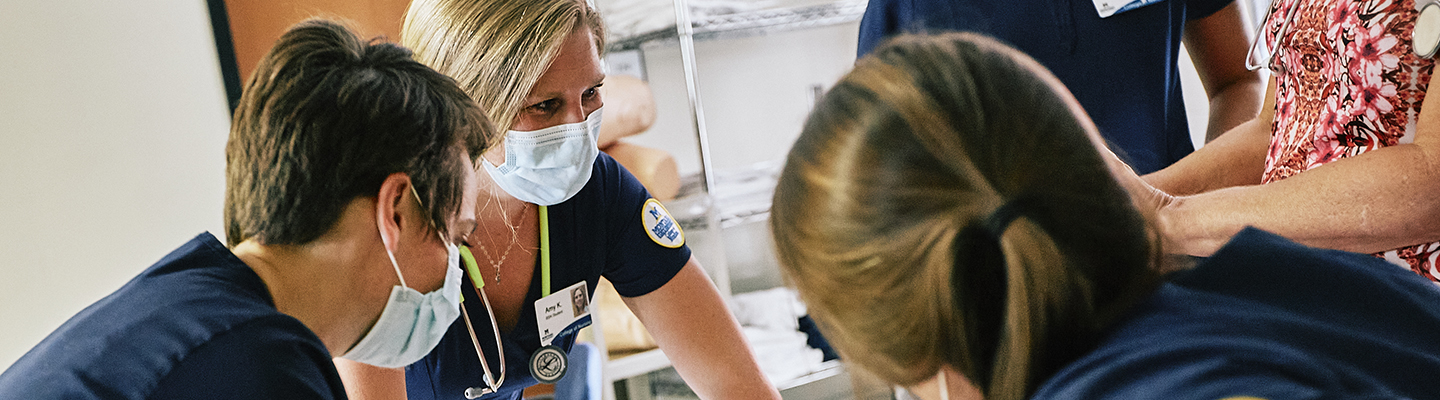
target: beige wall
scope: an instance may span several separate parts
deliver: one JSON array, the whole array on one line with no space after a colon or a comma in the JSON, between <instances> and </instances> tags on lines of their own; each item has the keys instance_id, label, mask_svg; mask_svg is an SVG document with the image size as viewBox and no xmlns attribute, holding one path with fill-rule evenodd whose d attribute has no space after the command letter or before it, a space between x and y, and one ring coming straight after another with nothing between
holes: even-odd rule
<instances>
[{"instance_id":1,"label":"beige wall","mask_svg":"<svg viewBox=\"0 0 1440 400\"><path fill-rule=\"evenodd\" d=\"M109 293L180 244L204 230L220 231L223 194L223 148L228 130L228 117L205 0L49 0L0 2L0 150L0 368L6 368L69 317Z\"/></svg>"}]
</instances>

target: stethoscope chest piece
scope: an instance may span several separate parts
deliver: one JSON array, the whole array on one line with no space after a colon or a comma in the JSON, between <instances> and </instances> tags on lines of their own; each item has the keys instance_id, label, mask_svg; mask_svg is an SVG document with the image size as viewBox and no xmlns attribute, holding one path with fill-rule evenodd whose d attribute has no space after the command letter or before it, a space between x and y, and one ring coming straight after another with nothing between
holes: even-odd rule
<instances>
[{"instance_id":1,"label":"stethoscope chest piece","mask_svg":"<svg viewBox=\"0 0 1440 400\"><path fill-rule=\"evenodd\" d=\"M552 345L545 346L533 353L529 361L529 368L532 376L542 383L548 384L552 384L560 380L565 374L568 368L568 361L566 353L557 346Z\"/></svg>"},{"instance_id":2,"label":"stethoscope chest piece","mask_svg":"<svg viewBox=\"0 0 1440 400\"><path fill-rule=\"evenodd\" d=\"M1418 12L1412 34L1412 46L1415 53L1422 58L1431 58L1440 47L1440 0L1416 0L1415 5Z\"/></svg>"}]
</instances>

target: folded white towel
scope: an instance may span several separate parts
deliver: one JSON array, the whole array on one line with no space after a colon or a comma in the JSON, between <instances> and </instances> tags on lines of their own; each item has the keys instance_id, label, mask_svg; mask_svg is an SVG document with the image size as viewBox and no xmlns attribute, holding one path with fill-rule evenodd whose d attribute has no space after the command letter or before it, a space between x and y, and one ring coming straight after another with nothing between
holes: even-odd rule
<instances>
[{"instance_id":1,"label":"folded white towel","mask_svg":"<svg viewBox=\"0 0 1440 400\"><path fill-rule=\"evenodd\" d=\"M792 289L782 287L740 294L733 296L733 313L742 326L781 330L798 331L798 319L807 313L806 307L800 301L797 294Z\"/></svg>"},{"instance_id":2,"label":"folded white towel","mask_svg":"<svg viewBox=\"0 0 1440 400\"><path fill-rule=\"evenodd\" d=\"M806 342L809 336L804 333L792 330L763 329L752 327L743 327L742 331L756 356L756 360L762 371L771 382L778 384L795 379L819 370L823 361L823 354L820 350L809 347Z\"/></svg>"}]
</instances>

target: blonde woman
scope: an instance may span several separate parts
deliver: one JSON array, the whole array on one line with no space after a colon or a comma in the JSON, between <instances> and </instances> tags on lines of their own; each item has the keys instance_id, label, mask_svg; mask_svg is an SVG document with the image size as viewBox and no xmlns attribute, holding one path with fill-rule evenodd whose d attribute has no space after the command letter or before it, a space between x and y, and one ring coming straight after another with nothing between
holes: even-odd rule
<instances>
[{"instance_id":1,"label":"blonde woman","mask_svg":"<svg viewBox=\"0 0 1440 400\"><path fill-rule=\"evenodd\" d=\"M1440 328L1440 290L1421 277L1365 255L1305 247L1257 229L1244 230L1196 266L1165 262L1151 216L1143 211L1127 187L1145 187L1105 149L1093 124L1059 82L1035 61L990 39L972 34L898 38L864 59L827 94L810 117L781 174L772 212L772 227L783 269L843 358L927 399L1018 399L1429 398L1440 392L1440 343L1432 337Z\"/></svg>"},{"instance_id":2,"label":"blonde woman","mask_svg":"<svg viewBox=\"0 0 1440 400\"><path fill-rule=\"evenodd\" d=\"M344 362L339 366L352 398L460 399L477 396L489 399L517 399L525 387L557 379L576 335L553 327L585 325L583 313L554 311L548 304L573 304L569 294L581 284L591 296L599 278L605 276L646 326L679 372L702 398L778 399L778 392L765 380L715 287L685 246L684 235L661 205L619 164L595 148L603 102L598 91L604 77L599 54L604 38L601 18L582 1L575 0L414 0L407 13L401 39L422 63L456 79L505 134L483 158L477 218L481 227L466 242L478 268L468 271L463 288L465 313L428 357L401 370Z\"/></svg>"}]
</instances>

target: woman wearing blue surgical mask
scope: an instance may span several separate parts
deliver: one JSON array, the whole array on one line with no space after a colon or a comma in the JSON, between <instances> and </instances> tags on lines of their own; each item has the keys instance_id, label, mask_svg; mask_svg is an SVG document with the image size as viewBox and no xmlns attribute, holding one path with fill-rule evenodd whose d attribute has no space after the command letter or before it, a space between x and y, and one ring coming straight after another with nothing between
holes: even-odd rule
<instances>
[{"instance_id":1,"label":"woman wearing blue surgical mask","mask_svg":"<svg viewBox=\"0 0 1440 400\"><path fill-rule=\"evenodd\" d=\"M456 79L506 134L482 157L477 215L480 226L466 244L475 261L463 280L464 313L430 355L402 370L342 361L337 362L352 397L399 399L518 398L525 387L554 379L576 337L570 328L589 323L583 312L547 313L555 298L569 308L581 303L571 297L577 287L592 294L601 275L607 278L646 326L682 376L702 398L778 399L778 392L765 380L717 291L685 245L684 235L661 205L623 167L595 147L604 105L599 90L604 77L599 53L604 39L601 18L581 0L416 0L408 10L401 40L426 64Z\"/></svg>"}]
</instances>

